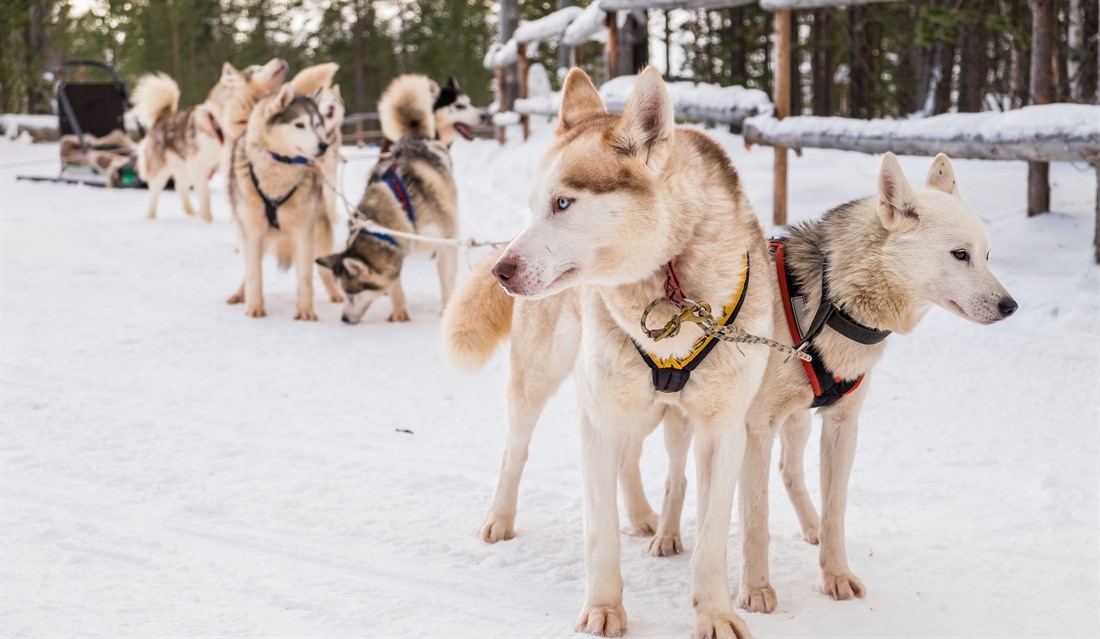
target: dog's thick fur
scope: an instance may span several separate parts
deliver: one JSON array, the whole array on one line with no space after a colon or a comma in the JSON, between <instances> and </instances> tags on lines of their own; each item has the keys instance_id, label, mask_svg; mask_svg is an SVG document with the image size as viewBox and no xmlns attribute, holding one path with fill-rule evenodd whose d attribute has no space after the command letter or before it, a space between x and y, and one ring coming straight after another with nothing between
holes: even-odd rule
<instances>
[{"instance_id":1,"label":"dog's thick fur","mask_svg":"<svg viewBox=\"0 0 1100 639\"><path fill-rule=\"evenodd\" d=\"M404 137L419 137L439 140L448 147L460 136L470 141L474 137L472 129L484 119L484 113L472 106L469 96L465 94L453 75L442 88L434 81L423 75L405 74L392 81L379 100L379 111L384 143L383 150L388 151L388 145Z\"/></svg>"},{"instance_id":2,"label":"dog's thick fur","mask_svg":"<svg viewBox=\"0 0 1100 639\"><path fill-rule=\"evenodd\" d=\"M339 69L339 64L330 62L320 64L305 68L295 75L289 82L295 92L299 94L312 96L324 88L332 86L335 75Z\"/></svg>"},{"instance_id":3,"label":"dog's thick fur","mask_svg":"<svg viewBox=\"0 0 1100 639\"><path fill-rule=\"evenodd\" d=\"M380 100L379 107L384 130L400 136L374 167L366 188L352 220L348 246L344 251L320 258L317 263L333 273L347 297L341 320L354 325L360 321L374 300L388 294L394 302L389 321L409 321L409 316L400 277L403 260L413 249L434 251L439 275L443 305L447 305L454 289L457 267L457 247L450 245L418 242L394 236L392 243L370 234L358 232L362 221L368 220L391 230L454 240L458 233L457 192L447 147L435 138L430 100L422 99L430 81L422 76L402 76L394 81ZM403 183L415 213L415 225L382 177L392 165Z\"/></svg>"},{"instance_id":4,"label":"dog's thick fur","mask_svg":"<svg viewBox=\"0 0 1100 639\"><path fill-rule=\"evenodd\" d=\"M251 114L246 132L236 145L229 180L229 191L245 268L245 277L240 289L227 300L231 304L244 302L247 317L261 317L265 315L262 287L261 261L265 250L271 250L284 268L294 263L297 276L297 311L294 319L317 320L313 304L313 259L332 248L333 226L324 211L321 176L312 165L279 163L271 154L319 158L327 149L323 120L311 98L294 94L293 88L286 84L274 95L259 102ZM254 171L261 191L273 200L295 191L277 210L278 229L271 226L266 216L264 203L251 179L249 167ZM332 300L336 302L343 301L329 272L321 272L322 280Z\"/></svg>"},{"instance_id":5,"label":"dog's thick fur","mask_svg":"<svg viewBox=\"0 0 1100 639\"><path fill-rule=\"evenodd\" d=\"M326 136L325 140L330 149L318 161L318 165L324 178L323 195L325 211L333 225L338 218L337 205L337 194L334 187L338 185L338 166L345 161L340 152L342 145L342 125L345 113L345 108L339 85L324 86L313 92L313 98L323 119Z\"/></svg>"},{"instance_id":6,"label":"dog's thick fur","mask_svg":"<svg viewBox=\"0 0 1100 639\"><path fill-rule=\"evenodd\" d=\"M987 325L1014 313L1016 304L988 268L989 243L978 217L961 199L950 159L941 154L934 159L924 190L911 189L895 157L888 152L883 160L877 195L845 204L827 213L821 220L791 227L786 242L786 263L807 297L806 320L812 318L821 302L823 259L828 261L828 285L832 302L864 325L901 334L910 333L931 305L938 305L972 321ZM824 592L839 600L864 596L865 587L849 568L844 542L844 521L848 480L854 458L858 418L869 389L872 368L885 350L885 342L867 346L846 338L827 326L814 342L827 367L844 380L867 376L855 391L822 410L821 462L822 516L820 521L804 484L803 451L810 433L812 390L803 368L779 353L771 354L765 379L749 413L749 437L742 473L741 502L744 561L738 604L752 612L772 612L776 606L776 595L769 582L767 554L769 541L767 489L772 443L777 430L782 438L780 469L807 542L819 544ZM781 299L775 305L775 339L791 344Z\"/></svg>"},{"instance_id":7,"label":"dog's thick fur","mask_svg":"<svg viewBox=\"0 0 1100 639\"><path fill-rule=\"evenodd\" d=\"M148 185L150 196L147 216L151 219L155 218L159 196L169 180L173 178L185 212L192 217L195 213L188 195L190 188L194 188L199 200L199 217L208 222L212 221L209 181L219 165L226 141L218 107L209 101L182 111L177 110L181 92L176 82L165 74L150 74L141 78L133 94L134 107L131 111L147 132L138 149L137 171L139 175Z\"/></svg>"},{"instance_id":8,"label":"dog's thick fur","mask_svg":"<svg viewBox=\"0 0 1100 639\"><path fill-rule=\"evenodd\" d=\"M226 139L225 149L222 155L222 170L228 172L231 168L233 148L237 140L245 133L251 112L260 99L270 96L282 86L289 70L289 65L282 58L273 58L264 65L252 65L242 70L237 70L229 61L223 64L222 75L208 95L206 103L213 105L218 111Z\"/></svg>"},{"instance_id":9,"label":"dog's thick fur","mask_svg":"<svg viewBox=\"0 0 1100 639\"><path fill-rule=\"evenodd\" d=\"M616 479L622 460L635 458L643 439L664 419L671 430L698 436L699 536L693 562L696 636L749 636L745 624L733 611L727 579L726 552L733 497L746 437L745 417L764 372L768 355L763 347L717 344L680 393L659 393L633 343L662 358L686 356L700 334L697 327L687 326L679 335L656 343L641 332L638 319L651 300L665 296L665 264L675 257L679 279L687 296L728 306L744 275L744 258L748 256L752 273L736 325L751 333L769 337L773 329L774 278L768 276L769 257L763 233L729 158L713 140L695 130L674 128L671 100L656 70L642 72L622 117L607 114L593 85L583 72L574 68L566 79L557 137L536 175L530 203L535 218L490 269L517 300L512 305L489 279L490 267L482 264L463 283L444 316L445 341L454 360L467 365L481 364L511 327L513 339L509 392L509 436L500 485L481 535L490 542L511 537L518 480L533 425L546 400L571 370L576 374L585 497L586 600L576 628L596 635L619 636L626 631L626 616L622 605ZM658 521L645 499L636 465L622 477L630 521L637 532L652 532ZM659 531L657 545L679 546L679 514L667 513L668 528ZM668 492L683 495L683 466L671 470ZM658 325L672 317L672 308L662 304L649 320Z\"/></svg>"}]
</instances>

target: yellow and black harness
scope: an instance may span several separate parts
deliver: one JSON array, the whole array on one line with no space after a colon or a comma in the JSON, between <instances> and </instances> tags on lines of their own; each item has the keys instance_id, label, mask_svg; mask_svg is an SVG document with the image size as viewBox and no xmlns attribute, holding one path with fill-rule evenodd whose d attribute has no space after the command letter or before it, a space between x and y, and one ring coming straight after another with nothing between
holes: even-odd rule
<instances>
[{"instance_id":1,"label":"yellow and black harness","mask_svg":"<svg viewBox=\"0 0 1100 639\"><path fill-rule=\"evenodd\" d=\"M652 379L655 389L660 392L673 393L681 391L686 384L692 371L702 362L718 342L715 337L704 334L693 344L691 352L687 356L663 359L646 352L638 343L634 342L635 347L642 358L652 371ZM743 257L744 272L740 282L729 304L723 308L723 315L718 321L723 327L733 323L741 310L748 287L750 270L748 254ZM682 303L685 298L675 271L676 260L674 259L666 265L667 277L665 286L667 298Z\"/></svg>"}]
</instances>

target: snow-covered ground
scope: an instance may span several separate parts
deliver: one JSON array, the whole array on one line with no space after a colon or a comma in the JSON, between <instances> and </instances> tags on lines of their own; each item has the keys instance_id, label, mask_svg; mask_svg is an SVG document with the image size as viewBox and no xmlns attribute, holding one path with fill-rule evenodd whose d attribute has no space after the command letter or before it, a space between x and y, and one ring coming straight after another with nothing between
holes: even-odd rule
<instances>
[{"instance_id":1,"label":"snow-covered ground","mask_svg":"<svg viewBox=\"0 0 1100 639\"><path fill-rule=\"evenodd\" d=\"M490 547L475 536L495 483L505 428L505 355L474 375L452 371L440 352L438 291L432 262L418 256L406 268L412 323L387 325L388 303L382 300L357 327L340 324L338 305L318 301L320 323L293 322L293 276L266 264L267 319L253 320L223 301L242 278L223 183L215 185L213 225L185 217L175 196L165 193L158 221L144 220L147 193L16 182L16 173L50 173L57 146L0 141L0 412L0 635L7 636L493 636L556 637L570 634L584 595L579 474L571 388L551 401L535 436L521 496L517 539ZM821 593L816 548L803 543L777 474L773 475L771 572L780 600L776 613L744 615L757 637L1008 636L1098 636L1100 630L1100 271L1092 260L1094 174L1065 163L1052 166L1054 215L1026 219L1024 163L956 162L962 192L988 223L995 271L1021 304L1016 317L982 328L935 309L912 336L893 337L866 406L849 499L847 540L852 567L869 589L866 599L837 603ZM542 130L528 143L455 143L464 235L506 240L524 225L527 180L549 138ZM626 605L633 637L685 637L692 629L689 556L652 559L643 539L627 537L622 547ZM873 189L879 157L809 149L791 164L791 216L804 219ZM771 219L771 149L745 150L739 137L720 133L763 220ZM659 435L649 441L643 463L651 502L660 503L666 464ZM371 161L354 149L343 183L357 198ZM901 158L912 182L922 181L929 158ZM684 543L694 545L694 493L689 489ZM729 540L731 582L736 589L740 534ZM811 442L808 473L816 493L816 442Z\"/></svg>"}]
</instances>

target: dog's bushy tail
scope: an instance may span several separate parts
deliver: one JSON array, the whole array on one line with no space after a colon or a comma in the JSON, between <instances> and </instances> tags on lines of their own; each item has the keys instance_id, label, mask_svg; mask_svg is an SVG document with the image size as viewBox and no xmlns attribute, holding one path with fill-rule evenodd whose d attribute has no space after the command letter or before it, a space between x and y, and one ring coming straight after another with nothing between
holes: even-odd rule
<instances>
[{"instance_id":1,"label":"dog's bushy tail","mask_svg":"<svg viewBox=\"0 0 1100 639\"><path fill-rule=\"evenodd\" d=\"M143 76L138 83L133 93L133 100L134 106L131 112L144 127L149 128L166 115L171 115L177 111L180 98L180 90L178 85L172 78L162 73L156 73Z\"/></svg>"},{"instance_id":2,"label":"dog's bushy tail","mask_svg":"<svg viewBox=\"0 0 1100 639\"><path fill-rule=\"evenodd\" d=\"M387 139L395 142L407 136L434 138L436 133L433 105L440 92L439 86L426 76L409 74L400 76L392 81L379 100L378 106L382 132Z\"/></svg>"},{"instance_id":3,"label":"dog's bushy tail","mask_svg":"<svg viewBox=\"0 0 1100 639\"><path fill-rule=\"evenodd\" d=\"M478 369L485 364L499 343L509 335L511 329L514 301L501 287L491 273L491 269L504 251L502 247L471 270L447 304L442 321L442 329L445 348L449 358L456 366L470 370Z\"/></svg>"}]
</instances>

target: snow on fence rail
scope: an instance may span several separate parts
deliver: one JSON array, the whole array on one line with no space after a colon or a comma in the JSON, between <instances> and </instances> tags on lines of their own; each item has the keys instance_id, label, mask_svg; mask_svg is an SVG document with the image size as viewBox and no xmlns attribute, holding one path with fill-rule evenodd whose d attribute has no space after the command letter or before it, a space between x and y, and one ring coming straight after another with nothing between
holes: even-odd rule
<instances>
[{"instance_id":1,"label":"snow on fence rail","mask_svg":"<svg viewBox=\"0 0 1100 639\"><path fill-rule=\"evenodd\" d=\"M514 34L514 39L520 43L546 42L559 40L573 21L584 11L581 7L569 6L549 14L542 18L519 25Z\"/></svg>"},{"instance_id":2,"label":"snow on fence rail","mask_svg":"<svg viewBox=\"0 0 1100 639\"><path fill-rule=\"evenodd\" d=\"M723 87L706 83L676 82L666 84L672 99L677 117L684 120L713 122L727 124L739 124L747 118L772 111L772 103L765 92L738 86ZM636 76L618 76L599 87L600 95L609 111L620 112L624 109L627 99L635 84ZM560 109L561 92L516 101L514 110L524 115L557 116Z\"/></svg>"},{"instance_id":3,"label":"snow on fence rail","mask_svg":"<svg viewBox=\"0 0 1100 639\"><path fill-rule=\"evenodd\" d=\"M1095 158L1100 152L1100 108L1094 105L1052 104L1031 106L1007 112L958 113L908 120L858 120L836 117L797 116L779 120L769 116L753 117L744 122L745 143L794 149L811 148L826 148L873 153L891 152L912 155L933 155L942 152L954 158L1039 161L1078 161Z\"/></svg>"}]
</instances>

